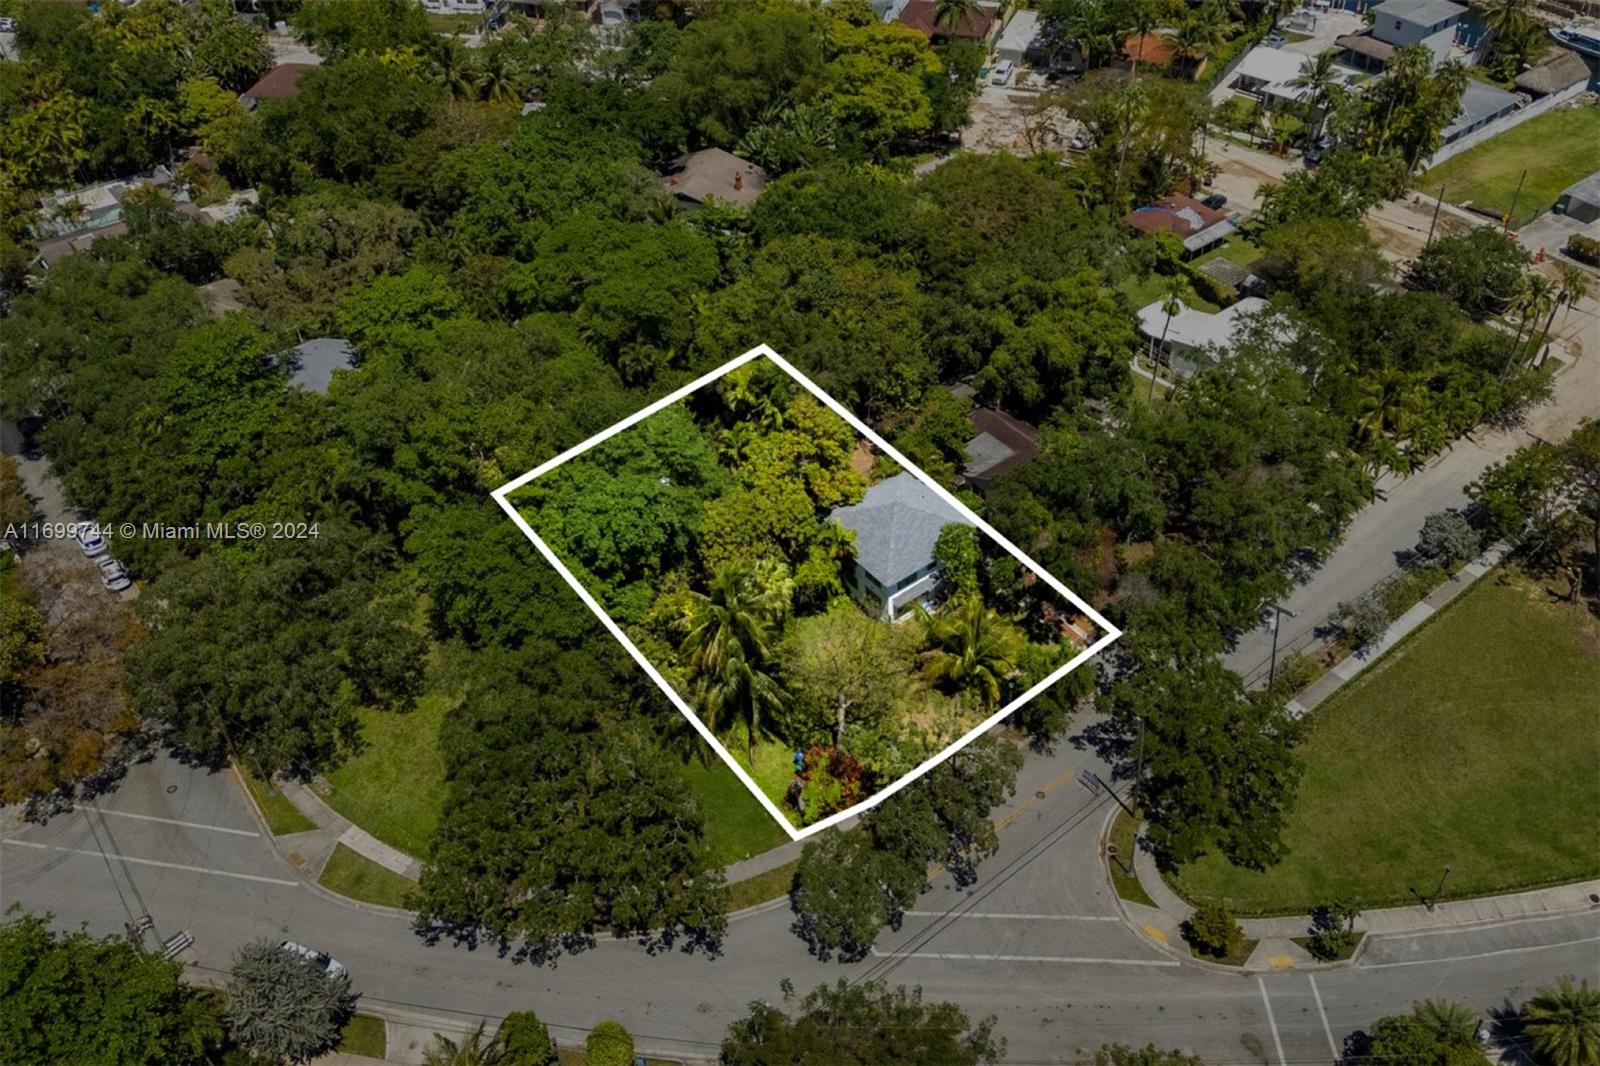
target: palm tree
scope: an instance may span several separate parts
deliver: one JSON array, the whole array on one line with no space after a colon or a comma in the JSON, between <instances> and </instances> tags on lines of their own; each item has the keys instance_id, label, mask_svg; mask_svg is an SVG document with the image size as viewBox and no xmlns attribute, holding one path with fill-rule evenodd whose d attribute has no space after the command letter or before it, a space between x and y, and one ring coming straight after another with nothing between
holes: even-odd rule
<instances>
[{"instance_id":1,"label":"palm tree","mask_svg":"<svg viewBox=\"0 0 1600 1066\"><path fill-rule=\"evenodd\" d=\"M1291 88L1303 90L1308 123L1313 123L1312 142L1319 140L1328 112L1332 109L1334 95L1341 84L1336 63L1338 49L1327 49L1303 62L1300 73L1288 83Z\"/></svg>"},{"instance_id":2,"label":"palm tree","mask_svg":"<svg viewBox=\"0 0 1600 1066\"><path fill-rule=\"evenodd\" d=\"M854 558L856 554L856 531L845 527L838 522L830 520L824 523L820 531L813 542L813 546L834 561L841 563L848 559Z\"/></svg>"},{"instance_id":3,"label":"palm tree","mask_svg":"<svg viewBox=\"0 0 1600 1066\"><path fill-rule=\"evenodd\" d=\"M1543 339L1535 341L1538 318L1548 312L1552 319L1558 303L1558 284L1552 279L1540 273L1531 273L1526 276L1516 299L1522 321L1528 325L1529 349L1526 354L1530 361L1538 351ZM1519 325L1518 338L1501 376L1508 374L1513 365L1523 360L1520 345L1522 331Z\"/></svg>"},{"instance_id":4,"label":"palm tree","mask_svg":"<svg viewBox=\"0 0 1600 1066\"><path fill-rule=\"evenodd\" d=\"M1174 45L1176 56L1185 63L1196 62L1226 41L1233 24L1228 20L1226 11L1219 5L1207 3L1200 7L1189 11L1167 35L1170 42Z\"/></svg>"},{"instance_id":5,"label":"palm tree","mask_svg":"<svg viewBox=\"0 0 1600 1066\"><path fill-rule=\"evenodd\" d=\"M1475 1045L1478 1025L1477 1015L1465 1005L1454 1001L1429 999L1413 1005L1413 1014L1431 1033L1438 1042L1445 1045L1471 1047Z\"/></svg>"},{"instance_id":6,"label":"palm tree","mask_svg":"<svg viewBox=\"0 0 1600 1066\"><path fill-rule=\"evenodd\" d=\"M1183 308L1180 298L1185 289L1185 284L1180 277L1174 276L1168 280L1162 299L1162 309L1165 315L1163 330L1160 340L1152 349L1151 370L1151 382L1146 404L1153 404L1153 396L1159 363L1154 356L1156 349L1163 351L1172 320Z\"/></svg>"},{"instance_id":7,"label":"palm tree","mask_svg":"<svg viewBox=\"0 0 1600 1066\"><path fill-rule=\"evenodd\" d=\"M441 37L432 59L433 74L454 99L471 99L476 97L479 91L471 58L458 40L452 37Z\"/></svg>"},{"instance_id":8,"label":"palm tree","mask_svg":"<svg viewBox=\"0 0 1600 1066\"><path fill-rule=\"evenodd\" d=\"M1358 436L1369 443L1374 443L1386 437L1395 440L1403 439L1410 427L1422 399L1420 388L1411 375L1399 369L1388 368L1358 384L1358 402L1361 410L1356 425Z\"/></svg>"},{"instance_id":9,"label":"palm tree","mask_svg":"<svg viewBox=\"0 0 1600 1066\"><path fill-rule=\"evenodd\" d=\"M424 1066L497 1066L506 1061L504 1049L497 1037L485 1038L485 1024L481 1022L458 1043L439 1033L434 1033L434 1043L424 1051Z\"/></svg>"},{"instance_id":10,"label":"palm tree","mask_svg":"<svg viewBox=\"0 0 1600 1066\"><path fill-rule=\"evenodd\" d=\"M765 667L772 655L771 638L775 625L787 608L786 597L772 588L762 588L752 566L728 563L713 575L708 594L692 592L677 625L683 635L679 650L692 674L696 699L706 715L708 727L715 730L733 718L742 719L747 727L748 753L753 766L755 743L764 710L779 705L783 692Z\"/></svg>"},{"instance_id":11,"label":"palm tree","mask_svg":"<svg viewBox=\"0 0 1600 1066\"><path fill-rule=\"evenodd\" d=\"M935 28L942 27L947 35L953 32L957 25L973 17L978 11L978 0L934 0L934 11L933 24Z\"/></svg>"},{"instance_id":12,"label":"palm tree","mask_svg":"<svg viewBox=\"0 0 1600 1066\"><path fill-rule=\"evenodd\" d=\"M1473 4L1479 19L1488 33L1493 52L1499 56L1512 56L1519 52L1523 43L1528 41L1530 29L1536 29L1530 17L1531 0L1477 0Z\"/></svg>"},{"instance_id":13,"label":"palm tree","mask_svg":"<svg viewBox=\"0 0 1600 1066\"><path fill-rule=\"evenodd\" d=\"M985 708L999 703L1007 682L1018 670L1017 662L1026 641L1014 625L986 606L979 596L970 596L932 616L919 608L919 616L930 648L922 654L924 680L954 688L959 698L968 690L976 689Z\"/></svg>"},{"instance_id":14,"label":"palm tree","mask_svg":"<svg viewBox=\"0 0 1600 1066\"><path fill-rule=\"evenodd\" d=\"M1560 285L1560 297L1566 303L1566 311L1562 318L1564 326L1571 313L1572 306L1587 295L1590 287L1590 280L1587 274L1579 268L1568 263L1558 263L1557 267L1561 276Z\"/></svg>"},{"instance_id":15,"label":"palm tree","mask_svg":"<svg viewBox=\"0 0 1600 1066\"><path fill-rule=\"evenodd\" d=\"M1587 979L1576 986L1570 977L1562 976L1555 985L1542 988L1522 1009L1524 1032L1538 1052L1556 1066L1600 1066L1600 988L1591 988Z\"/></svg>"}]
</instances>

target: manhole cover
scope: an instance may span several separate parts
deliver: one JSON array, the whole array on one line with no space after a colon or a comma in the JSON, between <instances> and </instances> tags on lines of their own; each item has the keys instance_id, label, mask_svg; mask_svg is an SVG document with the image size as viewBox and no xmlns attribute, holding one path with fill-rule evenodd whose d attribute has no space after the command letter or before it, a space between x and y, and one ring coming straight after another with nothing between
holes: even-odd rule
<instances>
[{"instance_id":1,"label":"manhole cover","mask_svg":"<svg viewBox=\"0 0 1600 1066\"><path fill-rule=\"evenodd\" d=\"M305 866L307 862L306 858L301 854L297 852L292 852L288 857L290 862L297 868Z\"/></svg>"}]
</instances>

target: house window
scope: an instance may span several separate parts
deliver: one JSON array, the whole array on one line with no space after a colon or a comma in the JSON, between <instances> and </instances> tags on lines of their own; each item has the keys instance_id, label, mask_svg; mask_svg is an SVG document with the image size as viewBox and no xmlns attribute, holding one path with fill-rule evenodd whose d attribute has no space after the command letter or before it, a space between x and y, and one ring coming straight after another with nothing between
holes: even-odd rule
<instances>
[{"instance_id":1,"label":"house window","mask_svg":"<svg viewBox=\"0 0 1600 1066\"><path fill-rule=\"evenodd\" d=\"M1396 19L1394 23L1394 30L1399 31L1403 29L1403 21Z\"/></svg>"}]
</instances>

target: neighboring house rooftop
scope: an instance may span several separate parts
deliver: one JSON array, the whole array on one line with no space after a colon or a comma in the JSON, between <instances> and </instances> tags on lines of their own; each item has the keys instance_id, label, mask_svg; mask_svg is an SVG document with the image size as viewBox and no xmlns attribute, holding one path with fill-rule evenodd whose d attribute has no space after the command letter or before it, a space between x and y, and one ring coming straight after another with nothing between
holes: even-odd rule
<instances>
[{"instance_id":1,"label":"neighboring house rooftop","mask_svg":"<svg viewBox=\"0 0 1600 1066\"><path fill-rule=\"evenodd\" d=\"M1395 46L1376 38L1369 29L1356 34L1338 36L1335 40L1336 45L1341 48L1384 64L1388 63L1396 51Z\"/></svg>"},{"instance_id":2,"label":"neighboring house rooftop","mask_svg":"<svg viewBox=\"0 0 1600 1066\"><path fill-rule=\"evenodd\" d=\"M37 237L48 238L105 226L120 220L123 201L129 193L148 184L160 188L170 185L174 176L167 167L159 165L149 171L117 178L69 190L58 190L40 199L39 220L34 226ZM177 199L185 199L186 195L180 192Z\"/></svg>"},{"instance_id":3,"label":"neighboring house rooftop","mask_svg":"<svg viewBox=\"0 0 1600 1066\"><path fill-rule=\"evenodd\" d=\"M969 419L978 434L965 444L966 459L963 474L965 480L975 488L984 489L1003 473L1029 461L1038 454L1038 428L995 408L979 407L970 412Z\"/></svg>"},{"instance_id":4,"label":"neighboring house rooftop","mask_svg":"<svg viewBox=\"0 0 1600 1066\"><path fill-rule=\"evenodd\" d=\"M326 396L335 371L355 369L355 353L349 342L341 338L322 337L309 340L279 354L291 371L290 384Z\"/></svg>"},{"instance_id":5,"label":"neighboring house rooftop","mask_svg":"<svg viewBox=\"0 0 1600 1066\"><path fill-rule=\"evenodd\" d=\"M69 255L86 250L102 238L120 236L129 231L126 222L117 221L104 226L86 230L80 230L70 234L38 242L39 261L48 268Z\"/></svg>"},{"instance_id":6,"label":"neighboring house rooftop","mask_svg":"<svg viewBox=\"0 0 1600 1066\"><path fill-rule=\"evenodd\" d=\"M713 197L720 201L746 207L754 203L764 189L767 179L766 171L758 165L720 148L708 148L677 158L662 181L663 189L681 199L696 204L703 204Z\"/></svg>"},{"instance_id":7,"label":"neighboring house rooftop","mask_svg":"<svg viewBox=\"0 0 1600 1066\"><path fill-rule=\"evenodd\" d=\"M1378 17L1398 18L1421 26L1432 26L1462 17L1468 12L1466 7L1451 0L1387 0L1373 9Z\"/></svg>"},{"instance_id":8,"label":"neighboring house rooftop","mask_svg":"<svg viewBox=\"0 0 1600 1066\"><path fill-rule=\"evenodd\" d=\"M299 81L305 73L316 68L316 64L298 63L284 63L275 67L244 92L240 96L251 104L268 99L288 99L297 96L299 92Z\"/></svg>"},{"instance_id":9,"label":"neighboring house rooftop","mask_svg":"<svg viewBox=\"0 0 1600 1066\"><path fill-rule=\"evenodd\" d=\"M998 11L995 7L978 6L967 10L952 26L935 25L936 6L933 0L908 0L900 12L899 19L901 23L922 33L929 38L941 37L985 40L992 31Z\"/></svg>"},{"instance_id":10,"label":"neighboring house rooftop","mask_svg":"<svg viewBox=\"0 0 1600 1066\"><path fill-rule=\"evenodd\" d=\"M1581 55L1569 49L1556 47L1551 50L1540 62L1515 77L1515 83L1518 89L1541 96L1557 93L1581 82L1587 82L1591 76L1589 67Z\"/></svg>"},{"instance_id":11,"label":"neighboring house rooftop","mask_svg":"<svg viewBox=\"0 0 1600 1066\"><path fill-rule=\"evenodd\" d=\"M834 509L831 517L847 529L855 530L855 556L857 564L887 589L929 565L940 531L951 523L972 524L962 514L921 481L907 473L899 473L870 487L859 504Z\"/></svg>"},{"instance_id":12,"label":"neighboring house rooftop","mask_svg":"<svg viewBox=\"0 0 1600 1066\"><path fill-rule=\"evenodd\" d=\"M1132 211L1121 220L1135 229L1148 233L1171 232L1182 239L1186 249L1195 250L1223 239L1233 228L1233 223L1221 212L1206 206L1197 200L1181 194L1173 194Z\"/></svg>"},{"instance_id":13,"label":"neighboring house rooftop","mask_svg":"<svg viewBox=\"0 0 1600 1066\"><path fill-rule=\"evenodd\" d=\"M1469 78L1460 99L1460 111L1440 133L1446 144L1457 135L1511 110L1517 106L1517 99L1515 95L1497 87Z\"/></svg>"},{"instance_id":14,"label":"neighboring house rooftop","mask_svg":"<svg viewBox=\"0 0 1600 1066\"><path fill-rule=\"evenodd\" d=\"M1195 349L1215 347L1231 351L1235 332L1241 316L1261 310L1267 306L1266 300L1255 297L1247 297L1216 313L1199 311L1179 301L1180 309L1168 324L1162 301L1154 301L1137 312L1141 332L1158 342L1164 338L1166 345Z\"/></svg>"},{"instance_id":15,"label":"neighboring house rooftop","mask_svg":"<svg viewBox=\"0 0 1600 1066\"><path fill-rule=\"evenodd\" d=\"M1009 58L1015 62L1036 48L1040 31L1040 20L1038 11L1023 10L1015 13L1007 24L1002 32L997 45L997 52L1003 58Z\"/></svg>"}]
</instances>

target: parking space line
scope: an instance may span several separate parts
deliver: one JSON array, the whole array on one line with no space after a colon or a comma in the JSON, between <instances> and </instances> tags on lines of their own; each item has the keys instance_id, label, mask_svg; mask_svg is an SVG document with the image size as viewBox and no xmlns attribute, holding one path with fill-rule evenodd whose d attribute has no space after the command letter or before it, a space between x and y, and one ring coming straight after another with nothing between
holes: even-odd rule
<instances>
[{"instance_id":1,"label":"parking space line","mask_svg":"<svg viewBox=\"0 0 1600 1066\"><path fill-rule=\"evenodd\" d=\"M1018 962L1117 965L1149 967L1177 967L1181 964L1175 960L1124 959L1084 957L986 954L935 952L924 952L880 951L875 948L870 951L872 956L878 958L913 959L930 959L944 961L973 961Z\"/></svg>"},{"instance_id":2,"label":"parking space line","mask_svg":"<svg viewBox=\"0 0 1600 1066\"><path fill-rule=\"evenodd\" d=\"M1334 1038L1325 1010L1322 998L1313 974L1308 974L1310 985L1327 1040L1335 1061L1341 1058L1340 1050Z\"/></svg>"},{"instance_id":3,"label":"parking space line","mask_svg":"<svg viewBox=\"0 0 1600 1066\"><path fill-rule=\"evenodd\" d=\"M85 810L92 809L101 814L174 825L189 828L252 837L259 837L259 832L188 821L145 815L99 807L85 808Z\"/></svg>"},{"instance_id":4,"label":"parking space line","mask_svg":"<svg viewBox=\"0 0 1600 1066\"><path fill-rule=\"evenodd\" d=\"M1283 1048L1264 980L1258 976L1257 980L1258 988L1264 1004L1266 1015L1272 1035L1277 1055L1277 1062L1282 1066L1286 1066L1287 1061L1284 1054Z\"/></svg>"},{"instance_id":5,"label":"parking space line","mask_svg":"<svg viewBox=\"0 0 1600 1066\"><path fill-rule=\"evenodd\" d=\"M968 912L909 910L904 912L905 916L920 917L946 917L966 919L1051 921L1079 921L1116 922L1121 920L1119 916L1015 913L989 912Z\"/></svg>"},{"instance_id":6,"label":"parking space line","mask_svg":"<svg viewBox=\"0 0 1600 1066\"><path fill-rule=\"evenodd\" d=\"M28 841L5 838L0 843L36 849L114 859L123 862L226 877L243 880L293 887L299 885L298 881L246 874L216 869L127 856L117 853L86 849L71 848Z\"/></svg>"}]
</instances>

